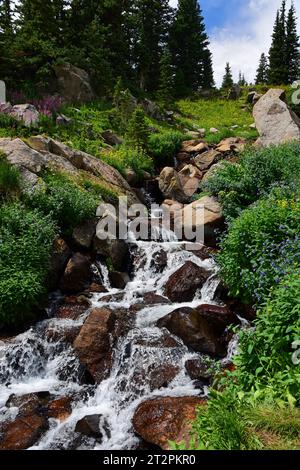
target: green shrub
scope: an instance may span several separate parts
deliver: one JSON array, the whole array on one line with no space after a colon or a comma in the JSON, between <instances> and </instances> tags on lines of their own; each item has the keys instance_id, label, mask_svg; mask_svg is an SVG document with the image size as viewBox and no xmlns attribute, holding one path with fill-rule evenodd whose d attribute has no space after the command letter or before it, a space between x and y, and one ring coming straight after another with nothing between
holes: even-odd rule
<instances>
[{"instance_id":1,"label":"green shrub","mask_svg":"<svg viewBox=\"0 0 300 470\"><path fill-rule=\"evenodd\" d=\"M222 393L211 391L207 407L198 409L197 417L193 425L193 431L206 449L215 450L253 450L261 448L260 442L250 430L245 419L243 419L244 410L248 405L244 403L239 399L237 394L230 389Z\"/></svg>"},{"instance_id":2,"label":"green shrub","mask_svg":"<svg viewBox=\"0 0 300 470\"><path fill-rule=\"evenodd\" d=\"M1 205L0 211L0 324L4 325L21 324L26 319L31 317L35 308L39 305L41 296L45 291L45 279L49 265L51 250L56 233L56 228L50 216L45 216L34 210L28 210L19 203Z\"/></svg>"},{"instance_id":3,"label":"green shrub","mask_svg":"<svg viewBox=\"0 0 300 470\"><path fill-rule=\"evenodd\" d=\"M95 216L97 207L100 201L98 197L93 193L81 187L75 182L63 174L59 173L52 173L50 172L44 175L44 184L42 183L39 188L27 196L28 203L31 207L36 208L46 215L50 214L60 227L64 233L69 234L77 226L84 221Z\"/></svg>"},{"instance_id":4,"label":"green shrub","mask_svg":"<svg viewBox=\"0 0 300 470\"><path fill-rule=\"evenodd\" d=\"M18 170L7 162L5 155L0 152L0 199L6 199L14 195L19 191L20 187L20 175Z\"/></svg>"},{"instance_id":5,"label":"green shrub","mask_svg":"<svg viewBox=\"0 0 300 470\"><path fill-rule=\"evenodd\" d=\"M202 185L202 189L208 191L219 198L223 206L225 215L228 218L237 217L243 209L263 196L269 193L274 186L287 186L294 190L298 186L300 178L300 143L290 143L279 146L275 146L264 149L257 149L249 148L241 157L240 164L233 164L225 162L219 170L206 182Z\"/></svg>"},{"instance_id":6,"label":"green shrub","mask_svg":"<svg viewBox=\"0 0 300 470\"><path fill-rule=\"evenodd\" d=\"M130 168L136 172L137 176L143 178L143 172L146 171L152 173L153 171L153 163L150 157L142 150L136 148L132 148L125 146L121 146L109 152L101 154L101 159L118 170L125 177L125 170Z\"/></svg>"},{"instance_id":7,"label":"green shrub","mask_svg":"<svg viewBox=\"0 0 300 470\"><path fill-rule=\"evenodd\" d=\"M261 200L254 206L246 210L230 225L228 233L221 243L221 249L218 259L221 269L221 274L230 291L233 296L239 297L247 303L257 302L261 303L266 299L272 286L277 285L285 274L299 266L300 238L300 226L299 222L300 210L300 202L298 198L289 196L282 190L274 190L269 197Z\"/></svg>"},{"instance_id":8,"label":"green shrub","mask_svg":"<svg viewBox=\"0 0 300 470\"><path fill-rule=\"evenodd\" d=\"M159 134L153 134L149 137L148 142L148 148L149 154L153 157L155 164L158 168L174 164L174 158L179 151L182 143L186 138L186 136L180 132L176 131L172 131Z\"/></svg>"},{"instance_id":9,"label":"green shrub","mask_svg":"<svg viewBox=\"0 0 300 470\"><path fill-rule=\"evenodd\" d=\"M270 394L272 398L278 397L291 403L295 400L300 405L300 365L294 364L292 358L295 351L292 345L298 341L298 349L300 349L300 271L299 269L284 278L278 287L273 290L264 308L258 312L258 316L255 322L255 329L243 331L241 335L239 356L234 360L238 368L236 374L239 387L245 391L259 391L266 399Z\"/></svg>"}]
</instances>

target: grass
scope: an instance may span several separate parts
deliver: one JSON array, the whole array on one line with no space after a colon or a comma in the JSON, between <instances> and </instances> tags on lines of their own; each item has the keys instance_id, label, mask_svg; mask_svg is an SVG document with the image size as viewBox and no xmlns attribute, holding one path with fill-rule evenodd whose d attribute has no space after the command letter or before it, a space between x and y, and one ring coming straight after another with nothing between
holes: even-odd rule
<instances>
[{"instance_id":1,"label":"grass","mask_svg":"<svg viewBox=\"0 0 300 470\"><path fill-rule=\"evenodd\" d=\"M203 99L194 101L188 100L181 100L176 103L181 116L177 117L179 124L188 129L193 130L202 128L206 129L207 133L205 139L207 142L212 144L217 143L225 137L238 136L248 140L254 140L258 135L256 130L249 127L253 122L252 110L250 106L245 106L245 96L240 100L234 101L230 101L222 99L204 100ZM219 130L219 134L213 134L209 132L209 128L215 128ZM236 129L231 129L231 127L236 125L240 126Z\"/></svg>"}]
</instances>

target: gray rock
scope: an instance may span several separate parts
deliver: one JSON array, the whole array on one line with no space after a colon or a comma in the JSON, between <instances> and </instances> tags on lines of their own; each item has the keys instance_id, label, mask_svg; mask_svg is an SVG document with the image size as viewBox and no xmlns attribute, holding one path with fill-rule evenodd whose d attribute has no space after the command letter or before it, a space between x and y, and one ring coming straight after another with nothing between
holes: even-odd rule
<instances>
[{"instance_id":1,"label":"gray rock","mask_svg":"<svg viewBox=\"0 0 300 470\"><path fill-rule=\"evenodd\" d=\"M300 121L296 114L292 111L284 101L284 90L278 89L270 89L256 104L253 110L253 114L256 126L260 136L256 143L257 146L266 147L273 144L278 145L286 142L300 139Z\"/></svg>"},{"instance_id":2,"label":"gray rock","mask_svg":"<svg viewBox=\"0 0 300 470\"><path fill-rule=\"evenodd\" d=\"M90 82L90 78L88 73L84 70L67 63L55 65L54 69L57 79L59 92L65 101L73 104L77 104L84 103L92 101L95 97L95 95Z\"/></svg>"}]
</instances>

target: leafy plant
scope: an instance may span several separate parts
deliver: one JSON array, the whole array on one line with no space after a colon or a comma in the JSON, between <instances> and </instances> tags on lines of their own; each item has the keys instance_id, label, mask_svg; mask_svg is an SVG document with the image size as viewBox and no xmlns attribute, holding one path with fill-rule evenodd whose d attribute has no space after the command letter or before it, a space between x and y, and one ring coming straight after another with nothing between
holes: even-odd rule
<instances>
[{"instance_id":1,"label":"leafy plant","mask_svg":"<svg viewBox=\"0 0 300 470\"><path fill-rule=\"evenodd\" d=\"M44 175L44 182L33 192L27 195L27 203L32 207L37 209L47 216L49 213L65 233L69 233L83 221L95 216L97 207L99 203L99 199L95 194L83 188L64 174L59 173L50 172Z\"/></svg>"},{"instance_id":2,"label":"leafy plant","mask_svg":"<svg viewBox=\"0 0 300 470\"><path fill-rule=\"evenodd\" d=\"M20 175L18 170L6 161L6 156L0 152L0 199L7 199L15 194L19 191L20 187Z\"/></svg>"},{"instance_id":3,"label":"leafy plant","mask_svg":"<svg viewBox=\"0 0 300 470\"><path fill-rule=\"evenodd\" d=\"M248 148L241 157L240 163L234 164L225 161L209 180L202 185L203 189L218 197L223 207L225 215L228 219L236 217L240 214L242 210L257 200L270 192L273 187L282 185L287 186L293 190L297 188L300 178L300 147L299 143L291 143L262 149Z\"/></svg>"},{"instance_id":4,"label":"leafy plant","mask_svg":"<svg viewBox=\"0 0 300 470\"><path fill-rule=\"evenodd\" d=\"M185 135L180 132L176 131L169 131L163 133L150 135L148 142L148 151L151 156L154 160L155 164L158 168L168 165L173 165L173 159L180 149L182 142L187 139Z\"/></svg>"},{"instance_id":5,"label":"leafy plant","mask_svg":"<svg viewBox=\"0 0 300 470\"><path fill-rule=\"evenodd\" d=\"M136 148L132 148L127 146L121 146L116 149L114 149L109 152L101 154L101 159L118 170L122 174L125 176L126 174L125 170L129 168L135 171L138 177L143 177L144 171L152 173L153 171L153 163L150 157L142 150Z\"/></svg>"},{"instance_id":6,"label":"leafy plant","mask_svg":"<svg viewBox=\"0 0 300 470\"><path fill-rule=\"evenodd\" d=\"M300 232L299 220L300 212L300 200L295 196L291 196L286 191L277 189L268 197L261 200L254 206L246 210L230 225L228 233L221 242L221 249L218 259L221 269L221 274L230 291L233 296L239 297L247 303L255 302L262 303L268 295L271 288L279 283L285 274L294 270L299 264Z\"/></svg>"},{"instance_id":7,"label":"leafy plant","mask_svg":"<svg viewBox=\"0 0 300 470\"><path fill-rule=\"evenodd\" d=\"M0 208L0 324L7 325L23 324L24 320L32 317L35 309L39 306L41 297L45 292L45 278L48 270L52 245L57 232L56 226L49 215L45 216L35 210L28 210L18 202L14 203L4 204Z\"/></svg>"}]
</instances>

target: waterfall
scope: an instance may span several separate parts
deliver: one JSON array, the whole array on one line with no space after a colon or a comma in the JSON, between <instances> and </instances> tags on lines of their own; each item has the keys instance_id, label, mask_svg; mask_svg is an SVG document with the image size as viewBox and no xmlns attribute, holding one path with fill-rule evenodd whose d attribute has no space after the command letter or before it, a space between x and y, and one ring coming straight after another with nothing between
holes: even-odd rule
<instances>
[{"instance_id":1,"label":"waterfall","mask_svg":"<svg viewBox=\"0 0 300 470\"><path fill-rule=\"evenodd\" d=\"M9 414L13 417L17 410L5 408L5 402L12 393L19 395L41 391L48 391L56 397L75 396L71 415L62 423L54 419L50 419L50 428L32 449L67 449L73 445L75 437L74 429L77 421L87 415L97 414L102 416L104 435L102 444L87 438L79 448L92 449L133 449L139 442L133 431L131 421L135 410L139 403L154 396L179 396L204 395L208 392L205 387L201 390L197 389L186 372L184 365L187 359L196 358L201 355L191 352L179 339L174 337L174 347L163 347L161 343L167 331L156 326L158 320L179 307L196 307L203 303L213 303L215 292L219 282L217 276L217 267L212 259L201 260L194 252L185 250L185 245L179 242L172 236L169 241L152 241L148 242L131 240L130 247L133 259L133 276L120 300L116 297L110 301L105 300L105 296L122 292L111 288L106 267L98 263L94 268L98 270L108 291L106 294L92 294L92 307L106 306L112 309L121 308L128 309L147 293L152 292L163 296L163 287L171 275L188 261L192 261L212 273L202 289L197 292L193 301L180 304L169 303L142 308L137 314L129 332L123 337L119 338L116 346L110 376L98 385L90 386L81 384L81 368L71 346L60 340L55 341L47 336L46 331L53 330L58 331L68 326L81 326L89 313L82 314L76 321L53 318L42 321L26 332L11 340L0 342L0 420L6 420ZM175 374L168 386L156 388L155 377L151 379L152 370L154 365L158 367L166 365L175 369ZM157 273L151 260L162 250L167 253L167 265L162 272Z\"/></svg>"}]
</instances>

